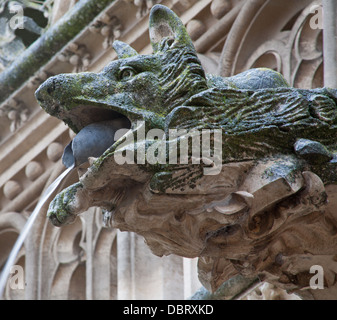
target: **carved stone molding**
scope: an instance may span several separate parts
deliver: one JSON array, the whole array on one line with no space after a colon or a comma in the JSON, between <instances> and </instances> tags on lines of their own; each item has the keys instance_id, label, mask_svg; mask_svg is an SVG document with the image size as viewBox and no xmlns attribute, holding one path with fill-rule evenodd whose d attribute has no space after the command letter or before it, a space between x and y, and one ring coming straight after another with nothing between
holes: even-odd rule
<instances>
[{"instance_id":1,"label":"carved stone molding","mask_svg":"<svg viewBox=\"0 0 337 320\"><path fill-rule=\"evenodd\" d=\"M70 45L58 55L58 59L62 62L66 62L74 66L74 72L78 72L85 71L87 70L91 62L91 55L88 51L87 47L83 44L71 43Z\"/></svg>"},{"instance_id":2,"label":"carved stone molding","mask_svg":"<svg viewBox=\"0 0 337 320\"><path fill-rule=\"evenodd\" d=\"M150 8L157 3L161 2L161 0L124 0L124 1L133 3L137 8L138 8L136 16L137 18L141 18L146 15L149 11Z\"/></svg>"},{"instance_id":3,"label":"carved stone molding","mask_svg":"<svg viewBox=\"0 0 337 320\"><path fill-rule=\"evenodd\" d=\"M104 49L108 49L112 44L114 40L119 38L121 34L122 29L122 25L118 18L115 16L110 16L106 14L100 19L96 21L89 27L90 31L95 33L99 33L104 36L105 39L102 45Z\"/></svg>"},{"instance_id":4,"label":"carved stone molding","mask_svg":"<svg viewBox=\"0 0 337 320\"><path fill-rule=\"evenodd\" d=\"M260 0L262 1L247 3L234 23L222 52L220 64L221 75L229 76L254 67L268 67L282 73L291 86L307 88L323 86L322 28L313 29L310 25L315 13L311 8L316 5L321 5L320 1L307 0L282 2ZM275 9L280 5L284 6L284 10L280 11ZM273 21L266 29L265 21Z\"/></svg>"},{"instance_id":5,"label":"carved stone molding","mask_svg":"<svg viewBox=\"0 0 337 320\"><path fill-rule=\"evenodd\" d=\"M20 100L11 99L5 104L3 104L0 110L0 117L5 116L9 119L10 123L10 131L13 132L24 123L27 121L29 115L29 111L25 104Z\"/></svg>"}]
</instances>

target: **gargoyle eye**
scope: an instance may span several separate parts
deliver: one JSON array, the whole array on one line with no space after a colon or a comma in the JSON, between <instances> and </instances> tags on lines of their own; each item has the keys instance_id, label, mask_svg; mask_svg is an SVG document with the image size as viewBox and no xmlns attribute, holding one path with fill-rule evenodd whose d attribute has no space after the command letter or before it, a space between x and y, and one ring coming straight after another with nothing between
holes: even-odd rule
<instances>
[{"instance_id":1,"label":"gargoyle eye","mask_svg":"<svg viewBox=\"0 0 337 320\"><path fill-rule=\"evenodd\" d=\"M136 73L136 72L133 68L129 67L125 67L121 69L120 72L119 76L120 80L128 80L133 77Z\"/></svg>"}]
</instances>

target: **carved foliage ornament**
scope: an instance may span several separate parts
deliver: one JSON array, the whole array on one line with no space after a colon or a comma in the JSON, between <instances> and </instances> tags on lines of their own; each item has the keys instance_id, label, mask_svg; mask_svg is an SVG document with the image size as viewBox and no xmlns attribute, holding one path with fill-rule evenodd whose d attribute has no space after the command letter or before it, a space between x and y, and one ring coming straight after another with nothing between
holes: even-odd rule
<instances>
[{"instance_id":1,"label":"carved foliage ornament","mask_svg":"<svg viewBox=\"0 0 337 320\"><path fill-rule=\"evenodd\" d=\"M0 117L6 115L10 122L10 131L13 132L23 123L27 121L30 112L29 111L25 104L20 100L10 99L10 100L0 108Z\"/></svg>"},{"instance_id":2,"label":"carved foliage ornament","mask_svg":"<svg viewBox=\"0 0 337 320\"><path fill-rule=\"evenodd\" d=\"M334 184L337 180L336 172L337 90L324 88L310 90L290 88L280 73L267 69L253 69L229 78L205 75L191 40L179 18L169 9L161 5L155 5L150 12L150 37L153 50L153 55L139 55L133 48L119 41L113 43L119 59L112 62L99 73L62 74L48 79L36 92L37 99L46 112L62 120L77 133L90 124L109 120L114 131L114 124L124 123L124 131L100 157L89 159L89 168L79 168L80 180L57 195L50 205L48 215L53 224L59 226L73 222L78 214L93 206L102 207L106 225L140 234L154 253L159 256L173 254L188 257L199 257L199 277L207 288L214 291L226 280L238 273L248 277L259 276L286 289L295 290L309 287L310 265L321 264L326 272L325 286L330 289L335 287L337 239L336 193ZM169 147L183 145L184 141L193 148L193 141L199 141L200 149L188 148L187 156L181 149ZM172 150L176 150L176 163L169 162ZM176 130L183 130L180 136L169 135ZM158 145L165 146L163 154ZM94 139L95 133L86 140Z\"/></svg>"}]
</instances>

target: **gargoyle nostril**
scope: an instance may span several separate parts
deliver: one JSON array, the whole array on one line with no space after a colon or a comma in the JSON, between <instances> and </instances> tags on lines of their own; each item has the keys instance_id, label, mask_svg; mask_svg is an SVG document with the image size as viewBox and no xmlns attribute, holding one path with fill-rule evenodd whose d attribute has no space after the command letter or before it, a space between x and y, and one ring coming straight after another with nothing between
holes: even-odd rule
<instances>
[{"instance_id":1,"label":"gargoyle nostril","mask_svg":"<svg viewBox=\"0 0 337 320\"><path fill-rule=\"evenodd\" d=\"M55 87L56 87L54 79L51 79L51 80L48 86L46 91L48 91L46 92L50 95L55 91Z\"/></svg>"}]
</instances>

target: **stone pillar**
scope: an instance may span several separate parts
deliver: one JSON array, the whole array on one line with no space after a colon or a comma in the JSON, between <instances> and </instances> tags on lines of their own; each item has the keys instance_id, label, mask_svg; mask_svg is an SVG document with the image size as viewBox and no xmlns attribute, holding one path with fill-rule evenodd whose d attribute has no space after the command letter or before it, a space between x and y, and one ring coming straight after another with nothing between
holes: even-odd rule
<instances>
[{"instance_id":1,"label":"stone pillar","mask_svg":"<svg viewBox=\"0 0 337 320\"><path fill-rule=\"evenodd\" d=\"M132 273L130 252L131 242L131 233L117 231L117 300L124 300L129 299L133 296L132 283Z\"/></svg>"},{"instance_id":2,"label":"stone pillar","mask_svg":"<svg viewBox=\"0 0 337 320\"><path fill-rule=\"evenodd\" d=\"M337 22L336 18L337 12L337 0L323 0L323 24L324 32L323 30L324 56L324 86L328 87L337 88Z\"/></svg>"},{"instance_id":3,"label":"stone pillar","mask_svg":"<svg viewBox=\"0 0 337 320\"><path fill-rule=\"evenodd\" d=\"M198 258L191 259L187 258L183 258L184 274L184 298L186 299L192 297L202 286L198 278L198 274L197 269Z\"/></svg>"},{"instance_id":4,"label":"stone pillar","mask_svg":"<svg viewBox=\"0 0 337 320\"><path fill-rule=\"evenodd\" d=\"M132 299L137 300L157 299L161 300L170 299L184 299L184 278L183 258L173 255L165 257L158 257L153 254L144 242L143 238L134 233L124 232L117 231L117 266L118 270L117 274L118 284L118 300Z\"/></svg>"}]
</instances>

